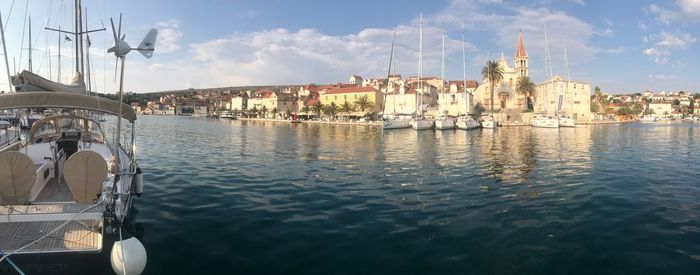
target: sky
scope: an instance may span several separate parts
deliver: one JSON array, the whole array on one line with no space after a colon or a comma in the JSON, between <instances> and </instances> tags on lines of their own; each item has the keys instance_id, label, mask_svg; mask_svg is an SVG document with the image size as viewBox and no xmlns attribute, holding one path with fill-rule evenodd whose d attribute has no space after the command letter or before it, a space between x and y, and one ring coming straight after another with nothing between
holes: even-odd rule
<instances>
[{"instance_id":1,"label":"sky","mask_svg":"<svg viewBox=\"0 0 700 275\"><path fill-rule=\"evenodd\" d=\"M700 58L700 0L638 1L548 0L520 1L500 0L372 1L368 0L342 1L279 0L235 1L216 0L208 1L171 0L125 1L86 0L82 5L86 12L88 29L108 28L91 34L91 84L94 91L113 93L119 88L115 76L115 57L105 51L114 44L109 20L123 14L122 31L131 47L136 47L151 27L158 30L155 55L149 60L134 51L126 59L125 91L144 92L231 86L274 85L347 82L350 75L359 75L366 78L387 76L393 29L398 30L393 71L405 77L418 74L419 18L423 15L423 76L441 75L441 38L445 28L445 77L450 80L463 79L463 45L466 50L467 78L481 81L480 70L488 59L506 58L512 66L518 34L521 30L529 59L530 78L537 84L545 80L545 26L553 74L588 83L610 93L631 93L645 91L685 91L700 92ZM74 71L74 45L43 27L73 29L73 0L1 0L0 6L5 32L11 74L28 68L28 16L32 17L32 61L34 71L53 80L58 78L58 40L62 40L61 53L62 82L69 81ZM6 69L0 65L0 90L7 90ZM462 44L462 25L465 39Z\"/></svg>"}]
</instances>

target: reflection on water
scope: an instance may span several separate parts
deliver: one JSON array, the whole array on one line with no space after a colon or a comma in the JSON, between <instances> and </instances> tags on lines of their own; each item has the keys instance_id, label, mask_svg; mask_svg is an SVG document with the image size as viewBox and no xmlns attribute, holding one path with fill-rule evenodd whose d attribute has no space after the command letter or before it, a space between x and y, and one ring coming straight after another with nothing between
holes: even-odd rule
<instances>
[{"instance_id":1,"label":"reflection on water","mask_svg":"<svg viewBox=\"0 0 700 275\"><path fill-rule=\"evenodd\" d=\"M150 254L147 273L197 273L205 265L220 273L433 273L498 273L696 273L700 267L700 248L691 244L700 237L699 202L700 189L696 185L700 145L694 139L700 128L690 124L662 125L625 124L546 129L524 127L466 131L417 131L410 129L386 131L371 127L214 120L164 117L140 117L138 127L141 165L146 172L146 194L137 203L139 219L149 233L143 237Z\"/></svg>"}]
</instances>

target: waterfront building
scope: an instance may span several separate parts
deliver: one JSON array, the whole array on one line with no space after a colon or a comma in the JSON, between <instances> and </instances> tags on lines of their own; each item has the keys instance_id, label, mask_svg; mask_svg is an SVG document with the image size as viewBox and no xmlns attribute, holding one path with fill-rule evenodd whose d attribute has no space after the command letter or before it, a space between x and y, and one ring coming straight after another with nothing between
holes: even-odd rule
<instances>
[{"instance_id":1,"label":"waterfront building","mask_svg":"<svg viewBox=\"0 0 700 275\"><path fill-rule=\"evenodd\" d=\"M486 110L490 110L492 105L494 110L498 110L502 113L519 113L527 108L527 99L522 95L516 93L515 88L518 78L529 75L528 64L528 56L522 38L522 34L518 34L517 46L514 58L514 65L512 68L506 60L502 53L498 63L503 72L501 81L494 83L494 102L491 102L490 85L488 79L483 79L482 84L478 87L474 93L475 104L480 105Z\"/></svg>"},{"instance_id":2,"label":"waterfront building","mask_svg":"<svg viewBox=\"0 0 700 275\"><path fill-rule=\"evenodd\" d=\"M590 110L591 88L590 84L576 81L564 80L559 76L555 76L543 83L536 86L536 93L534 101L534 113L545 113L552 116L559 114L568 115L575 119L577 123L585 122L589 122L592 118Z\"/></svg>"},{"instance_id":3,"label":"waterfront building","mask_svg":"<svg viewBox=\"0 0 700 275\"><path fill-rule=\"evenodd\" d=\"M366 87L343 87L331 89L320 95L320 100L322 104L327 106L335 103L335 105L339 107L347 102L356 108L356 111L360 111L356 105L356 101L364 96L366 96L368 100L372 104L372 108L364 110L367 113L376 113L381 112L383 104L383 94L373 87L370 86Z\"/></svg>"},{"instance_id":4,"label":"waterfront building","mask_svg":"<svg viewBox=\"0 0 700 275\"><path fill-rule=\"evenodd\" d=\"M671 101L653 101L649 103L649 108L653 114L658 115L668 115L673 113L674 109Z\"/></svg>"},{"instance_id":5,"label":"waterfront building","mask_svg":"<svg viewBox=\"0 0 700 275\"><path fill-rule=\"evenodd\" d=\"M445 111L447 115L454 116L458 116L466 114L470 114L474 112L474 105L473 92L477 86L477 82L474 80L467 81L467 91L465 94L464 84L464 80L455 80L447 82L447 86L444 92L438 94L438 101L437 99L439 113L441 114Z\"/></svg>"},{"instance_id":6,"label":"waterfront building","mask_svg":"<svg viewBox=\"0 0 700 275\"><path fill-rule=\"evenodd\" d=\"M293 96L279 92L268 90L263 90L256 92L254 96L249 97L247 101L247 106L249 111L253 109L259 110L266 109L271 116L276 117L279 113L293 112L297 112L296 105L296 101ZM275 108L277 110L277 114L271 114L271 113Z\"/></svg>"},{"instance_id":7,"label":"waterfront building","mask_svg":"<svg viewBox=\"0 0 700 275\"><path fill-rule=\"evenodd\" d=\"M231 97L230 102L230 110L237 110L239 111L246 110L248 106L248 95L245 93L240 93L239 95L235 95Z\"/></svg>"},{"instance_id":8,"label":"waterfront building","mask_svg":"<svg viewBox=\"0 0 700 275\"><path fill-rule=\"evenodd\" d=\"M361 76L353 75L351 77L350 75L349 82L347 83L359 86L362 86L363 82L363 78Z\"/></svg>"}]
</instances>

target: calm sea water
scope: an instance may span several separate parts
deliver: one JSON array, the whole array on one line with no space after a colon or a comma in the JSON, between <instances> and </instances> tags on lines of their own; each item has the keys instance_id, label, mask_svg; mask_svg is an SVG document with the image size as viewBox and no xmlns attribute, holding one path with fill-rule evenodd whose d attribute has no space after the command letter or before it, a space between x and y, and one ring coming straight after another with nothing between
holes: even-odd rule
<instances>
[{"instance_id":1,"label":"calm sea water","mask_svg":"<svg viewBox=\"0 0 700 275\"><path fill-rule=\"evenodd\" d=\"M137 230L149 252L146 274L560 274L699 274L700 266L700 124L634 124L587 126L570 129L501 128L495 131L415 131L411 129L386 131L377 128L340 126L209 120L195 118L140 116L137 122L139 160L145 174L145 194L135 203Z\"/></svg>"}]
</instances>

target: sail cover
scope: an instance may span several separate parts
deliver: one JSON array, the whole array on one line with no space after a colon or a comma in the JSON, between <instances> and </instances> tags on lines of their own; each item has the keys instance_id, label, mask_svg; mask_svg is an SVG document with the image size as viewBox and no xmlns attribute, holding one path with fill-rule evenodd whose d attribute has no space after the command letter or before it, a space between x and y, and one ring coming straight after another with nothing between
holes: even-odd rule
<instances>
[{"instance_id":1,"label":"sail cover","mask_svg":"<svg viewBox=\"0 0 700 275\"><path fill-rule=\"evenodd\" d=\"M56 92L32 92L30 93L16 93L0 95L0 110L6 109L29 108L58 108L77 109L92 110L117 115L121 112L121 116L131 122L136 121L136 113L132 107L126 104L117 101L95 96L90 96L82 94L76 94Z\"/></svg>"},{"instance_id":2,"label":"sail cover","mask_svg":"<svg viewBox=\"0 0 700 275\"><path fill-rule=\"evenodd\" d=\"M13 84L18 92L50 91L51 92L60 92L78 94L86 94L86 89L82 74L77 72L70 84L63 84L52 81L31 72L24 70L18 75L13 77Z\"/></svg>"}]
</instances>

